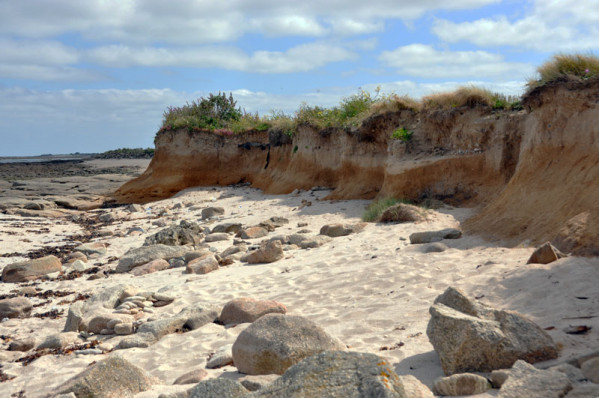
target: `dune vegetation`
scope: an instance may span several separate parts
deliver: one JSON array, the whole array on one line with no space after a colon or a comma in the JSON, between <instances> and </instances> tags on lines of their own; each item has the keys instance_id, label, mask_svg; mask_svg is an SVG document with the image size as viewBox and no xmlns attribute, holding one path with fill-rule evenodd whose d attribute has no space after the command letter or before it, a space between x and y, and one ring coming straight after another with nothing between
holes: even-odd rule
<instances>
[{"instance_id":1,"label":"dune vegetation","mask_svg":"<svg viewBox=\"0 0 599 398\"><path fill-rule=\"evenodd\" d=\"M246 132L256 132L277 131L292 135L302 125L312 126L318 129L350 129L361 124L365 120L375 115L406 110L414 112L430 112L465 107L484 107L497 111L518 111L523 109L521 104L522 98L493 92L485 88L472 85L467 85L450 92L437 93L426 96L419 100L403 95L381 93L378 87L373 94L361 89L355 94L342 98L338 105L329 108L302 103L294 115L274 110L267 115L246 112L238 106L231 93L228 96L224 93L213 94L184 105L168 107L164 114L160 132L173 130L186 129L190 132L210 132L226 136ZM591 54L557 54L537 68L537 76L527 82L524 97L534 89L559 80L589 80L599 78L599 58Z\"/></svg>"}]
</instances>

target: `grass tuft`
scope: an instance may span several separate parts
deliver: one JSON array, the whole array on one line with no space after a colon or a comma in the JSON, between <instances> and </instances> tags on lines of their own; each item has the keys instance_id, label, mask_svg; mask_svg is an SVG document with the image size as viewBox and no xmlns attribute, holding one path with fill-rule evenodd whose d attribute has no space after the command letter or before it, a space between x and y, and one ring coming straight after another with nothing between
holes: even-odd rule
<instances>
[{"instance_id":1,"label":"grass tuft","mask_svg":"<svg viewBox=\"0 0 599 398\"><path fill-rule=\"evenodd\" d=\"M374 222L378 220L383 212L390 207L395 205L399 203L408 203L407 201L390 197L385 198L377 199L370 203L366 208L362 216L362 220L366 222Z\"/></svg>"},{"instance_id":2,"label":"grass tuft","mask_svg":"<svg viewBox=\"0 0 599 398\"><path fill-rule=\"evenodd\" d=\"M538 78L529 80L527 86L529 91L536 88L560 79L578 79L585 80L594 79L599 77L599 57L592 54L567 54L561 53L555 55L549 60L537 68Z\"/></svg>"}]
</instances>

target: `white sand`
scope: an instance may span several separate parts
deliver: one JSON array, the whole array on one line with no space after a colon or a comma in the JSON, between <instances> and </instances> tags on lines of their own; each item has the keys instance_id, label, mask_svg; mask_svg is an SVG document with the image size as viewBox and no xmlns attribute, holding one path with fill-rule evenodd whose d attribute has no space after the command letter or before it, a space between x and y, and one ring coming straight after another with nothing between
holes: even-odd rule
<instances>
[{"instance_id":1,"label":"white sand","mask_svg":"<svg viewBox=\"0 0 599 398\"><path fill-rule=\"evenodd\" d=\"M571 257L546 265L525 265L533 249L529 247L507 249L472 236L443 241L451 248L444 252L425 254L422 245L410 245L407 239L412 232L454 227L471 214L470 209L446 209L430 212L429 221L415 224L370 224L360 233L334 239L320 248L287 251L284 259L271 264L247 265L238 262L206 275L188 275L180 268L137 277L127 274L117 274L105 279L87 281L85 277L71 281L39 283L38 288L89 293L120 283L130 283L150 292L166 289L177 298L174 303L155 310L157 316L171 315L194 303L211 303L221 307L229 300L241 297L276 300L286 304L289 314L307 316L356 351L370 352L388 358L398 374L412 374L429 386L442 373L439 361L426 335L429 308L435 298L449 286L455 286L484 303L526 314L543 328L563 347L559 361L599 348L599 260ZM169 209L175 204L192 202L199 207L216 205L226 208L225 216L213 223L232 222L254 225L274 215L288 218L291 222L268 235L290 234L306 228L317 234L321 226L331 223L357 223L368 201L324 201L327 191L305 192L298 195L269 196L251 188L191 188L174 198L149 204L153 215L164 208ZM233 343L246 324L227 329L215 324L209 324L195 331L167 336L151 347L116 351L121 355L160 379L164 383L138 397L157 397L160 392L183 390L190 386L167 387L179 376L193 369L204 368L209 354L226 344ZM17 378L0 384L0 397L25 390L28 397L42 396L95 361L102 360L106 355L76 356L45 356L24 367L7 359L14 354L4 351L0 353L4 372ZM12 226L8 217L0 215L0 252L22 251L44 242L63 240L65 234L82 233L78 225L44 219L51 231L43 235L22 234L25 229ZM106 255L89 261L104 263L109 256L122 256L128 249L141 246L145 237L161 229L151 225L154 216L112 209L121 220L107 228L126 233L130 227L143 227L147 233L137 236L102 238L111 245ZM57 320L31 318L0 322L0 335L35 336L39 343L44 336L62 331L69 304L59 304L73 295L36 308L33 312L44 312L55 306L65 310L65 316ZM184 207L163 218L169 223L181 220L199 221L201 210L190 211ZM585 335L567 335L561 330L571 324L592 326L593 330ZM210 377L241 377L233 366L209 371ZM18 287L13 284L0 284L0 294L5 294ZM232 245L232 240L210 244L220 250ZM21 258L0 258L0 268ZM299 210L302 199L311 201L312 205ZM404 345L397 349L380 351L400 343ZM298 222L308 222L308 227L297 227ZM573 319L581 316L596 316L589 319ZM8 235L8 231L18 231L20 235ZM108 341L116 346L119 337ZM24 236L33 242L22 243ZM116 267L115 261L105 267Z\"/></svg>"}]
</instances>

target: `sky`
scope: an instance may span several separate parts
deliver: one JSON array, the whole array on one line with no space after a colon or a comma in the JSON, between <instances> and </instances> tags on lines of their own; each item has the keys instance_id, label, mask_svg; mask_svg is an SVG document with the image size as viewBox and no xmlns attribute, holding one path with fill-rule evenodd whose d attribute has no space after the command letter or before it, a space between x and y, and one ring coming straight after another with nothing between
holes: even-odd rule
<instances>
[{"instance_id":1,"label":"sky","mask_svg":"<svg viewBox=\"0 0 599 398\"><path fill-rule=\"evenodd\" d=\"M441 0L300 0L0 0L0 156L101 152L122 147L152 147L154 137L161 124L164 110L169 106L180 106L211 93L230 92L245 111L267 115L274 111L293 114L302 103L330 107L361 89L416 97L451 90L459 86L474 84L509 95L522 94L526 80L535 77L535 68L557 53L599 53L599 0Z\"/></svg>"}]
</instances>

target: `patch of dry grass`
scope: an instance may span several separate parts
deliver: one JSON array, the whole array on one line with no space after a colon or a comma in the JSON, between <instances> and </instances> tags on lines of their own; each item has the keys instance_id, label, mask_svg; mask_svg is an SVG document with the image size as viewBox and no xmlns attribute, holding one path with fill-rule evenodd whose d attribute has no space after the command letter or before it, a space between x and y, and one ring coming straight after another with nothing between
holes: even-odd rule
<instances>
[{"instance_id":1,"label":"patch of dry grass","mask_svg":"<svg viewBox=\"0 0 599 398\"><path fill-rule=\"evenodd\" d=\"M450 109L464 106L473 107L479 105L493 107L496 101L494 94L489 90L484 88L473 86L463 86L452 92L438 93L423 97L422 100L422 105L424 109Z\"/></svg>"},{"instance_id":2,"label":"patch of dry grass","mask_svg":"<svg viewBox=\"0 0 599 398\"><path fill-rule=\"evenodd\" d=\"M561 53L555 55L549 60L537 68L538 78L529 80L527 84L529 91L536 88L560 79L576 79L585 80L599 78L599 57L592 54L565 54Z\"/></svg>"}]
</instances>

